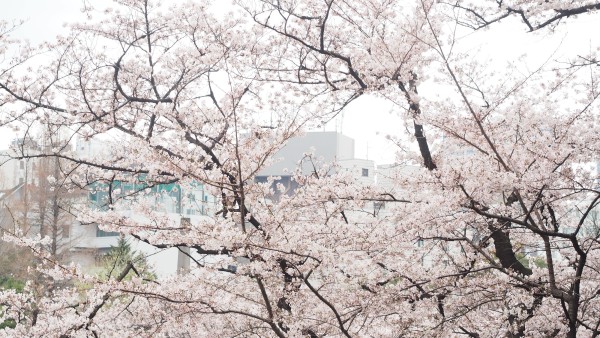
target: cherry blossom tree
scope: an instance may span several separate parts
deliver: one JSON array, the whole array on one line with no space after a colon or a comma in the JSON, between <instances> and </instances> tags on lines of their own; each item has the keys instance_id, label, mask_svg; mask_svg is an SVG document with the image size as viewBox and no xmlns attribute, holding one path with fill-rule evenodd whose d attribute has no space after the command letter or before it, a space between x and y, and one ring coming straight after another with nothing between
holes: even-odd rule
<instances>
[{"instance_id":1,"label":"cherry blossom tree","mask_svg":"<svg viewBox=\"0 0 600 338\"><path fill-rule=\"evenodd\" d=\"M545 1L542 3L531 1L524 1L520 0L514 1L495 0L493 1L466 1L444 2L447 4L459 10L461 15L457 21L458 24L463 25L472 29L480 29L501 21L512 16L517 17L526 26L529 31L533 31L547 28L552 29L558 25L563 21L573 17L600 9L600 2L591 0L587 1L579 1L568 3L557 1Z\"/></svg>"},{"instance_id":2,"label":"cherry blossom tree","mask_svg":"<svg viewBox=\"0 0 600 338\"><path fill-rule=\"evenodd\" d=\"M103 230L120 232L159 248L190 249L191 269L166 279L124 278L137 270L135 261L128 262L116 278L105 281L60 264L39 248L43 241L5 236L9 240L29 248L47 263L38 268L52 280L73 282L39 295L2 291L3 318L16 324L0 333L9 336L132 336L383 337L600 336L597 215L600 198L597 172L589 166L598 160L598 80L592 54L556 62L552 58L533 69L494 69L459 49L458 27L480 28L499 24L503 16L518 15L530 31L543 31L598 7L591 0L561 7L529 1L498 2L370 1L238 1L236 10L225 16L209 5L181 4L167 8L151 1L119 1L104 13L88 12L100 19L73 26L71 34L38 49L22 48L19 57L2 66L0 77L3 103L2 124L44 125L50 134L67 132L74 138L104 137L111 146L105 157L87 158L52 150L35 156L60 158L65 164L62 169L74 188L106 187L108 196L102 211L81 206L76 215L81 222L99 223ZM419 163L417 170L393 172L393 188L360 186L350 174L306 154L301 160L313 166L313 173L293 172L298 189L275 200L276 178L257 184L253 178L273 160L274 153L294 135L328 121L358 97L376 95L396 103L404 119L395 142L414 142L414 147L399 148L398 162ZM183 187L201 182L222 202L217 213L190 223L176 222L154 210L148 186L175 182ZM142 185L131 197L113 189L115 181ZM385 211L373 213L373 202L386 203ZM36 65L42 51L54 61ZM124 208L142 216L127 217ZM22 72L34 64L35 74Z\"/></svg>"}]
</instances>

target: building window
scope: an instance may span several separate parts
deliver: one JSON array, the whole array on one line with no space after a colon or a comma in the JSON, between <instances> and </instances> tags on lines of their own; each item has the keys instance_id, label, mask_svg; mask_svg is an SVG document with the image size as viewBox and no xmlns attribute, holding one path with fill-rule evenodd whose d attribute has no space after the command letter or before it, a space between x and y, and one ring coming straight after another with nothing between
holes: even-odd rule
<instances>
[{"instance_id":1,"label":"building window","mask_svg":"<svg viewBox=\"0 0 600 338\"><path fill-rule=\"evenodd\" d=\"M19 165L20 167L20 169L24 169L25 162L24 161L20 161Z\"/></svg>"},{"instance_id":2,"label":"building window","mask_svg":"<svg viewBox=\"0 0 600 338\"><path fill-rule=\"evenodd\" d=\"M369 170L367 168L363 168L362 171L362 176L364 177L368 177L369 175Z\"/></svg>"},{"instance_id":3,"label":"building window","mask_svg":"<svg viewBox=\"0 0 600 338\"><path fill-rule=\"evenodd\" d=\"M121 234L118 232L112 232L101 230L96 224L96 237L113 237L118 236Z\"/></svg>"}]
</instances>

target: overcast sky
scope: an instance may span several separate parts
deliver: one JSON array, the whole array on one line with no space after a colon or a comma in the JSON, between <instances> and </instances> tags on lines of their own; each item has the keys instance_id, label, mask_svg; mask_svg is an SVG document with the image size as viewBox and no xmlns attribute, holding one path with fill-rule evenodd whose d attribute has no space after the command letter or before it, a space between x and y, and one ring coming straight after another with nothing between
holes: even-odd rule
<instances>
[{"instance_id":1,"label":"overcast sky","mask_svg":"<svg viewBox=\"0 0 600 338\"><path fill-rule=\"evenodd\" d=\"M559 49L555 55L557 59L588 51L590 46L598 46L597 27L598 15L591 15L568 23L569 31L560 28L550 38L547 33L527 34L523 25L506 23L494 27L487 32L468 35L459 39L458 44L462 50L471 50L485 57L493 57L493 67L506 67L506 62L527 52L527 61L533 68L548 57L549 53ZM393 162L395 147L384 139L386 134L396 134L402 124L396 109L389 103L370 97L363 97L352 103L345 112L327 126L326 130L338 130L356 140L356 157L374 159L380 164ZM0 19L11 21L25 20L24 24L14 33L16 37L30 40L34 45L66 31L65 23L85 19L80 10L84 4L82 0L22 0L18 1L0 0L2 10L0 14ZM14 135L5 129L0 129L0 149L5 149ZM421 87L421 95L426 96L437 89L430 85ZM86 0L87 3L98 4L97 0Z\"/></svg>"},{"instance_id":2,"label":"overcast sky","mask_svg":"<svg viewBox=\"0 0 600 338\"><path fill-rule=\"evenodd\" d=\"M83 2L78 0L22 0L18 1L0 0L0 20L17 23L23 21L23 24L11 35L16 38L29 40L29 42L35 45L47 40L52 39L57 35L66 32L65 22L76 20L82 17L81 9ZM7 148L11 140L15 138L15 134L7 128L0 128L0 150Z\"/></svg>"}]
</instances>

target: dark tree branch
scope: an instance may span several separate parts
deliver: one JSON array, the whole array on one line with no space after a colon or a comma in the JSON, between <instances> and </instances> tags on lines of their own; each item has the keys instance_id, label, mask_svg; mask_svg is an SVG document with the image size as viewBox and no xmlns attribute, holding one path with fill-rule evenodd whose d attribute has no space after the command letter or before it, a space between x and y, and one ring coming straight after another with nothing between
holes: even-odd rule
<instances>
[{"instance_id":1,"label":"dark tree branch","mask_svg":"<svg viewBox=\"0 0 600 338\"><path fill-rule=\"evenodd\" d=\"M582 6L578 6L566 9L554 9L554 15L538 23L533 23L534 17L530 16L529 13L519 8L505 7L505 9L499 8L499 11L489 17L487 17L481 12L474 8L464 6L457 2L453 3L445 2L444 3L466 13L467 16L472 18L473 23L459 22L462 25L477 30L484 28L500 21L503 19L516 14L526 26L529 31L532 32L554 24L558 24L561 20L581 14L592 12L600 10L600 2ZM562 2L557 1L557 7L561 6Z\"/></svg>"}]
</instances>

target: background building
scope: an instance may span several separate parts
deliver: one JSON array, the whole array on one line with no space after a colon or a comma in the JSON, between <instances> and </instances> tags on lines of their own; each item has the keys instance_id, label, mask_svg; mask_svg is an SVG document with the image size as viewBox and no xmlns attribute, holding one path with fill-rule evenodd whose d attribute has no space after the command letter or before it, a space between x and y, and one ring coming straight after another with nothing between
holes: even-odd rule
<instances>
[{"instance_id":1,"label":"background building","mask_svg":"<svg viewBox=\"0 0 600 338\"><path fill-rule=\"evenodd\" d=\"M336 132L309 132L301 136L290 139L286 145L273 156L276 162L259 172L256 178L256 182L267 182L268 176L276 176L281 177L273 184L283 184L287 189L285 194L292 195L298 184L292 178L298 168L303 174L310 175L315 169L321 169L325 165L336 164L339 169L349 171L357 180L366 185L375 184L375 163L369 159L355 159L355 141L349 137ZM275 199L279 193L276 188ZM310 160L306 155L311 154Z\"/></svg>"},{"instance_id":2,"label":"background building","mask_svg":"<svg viewBox=\"0 0 600 338\"><path fill-rule=\"evenodd\" d=\"M292 194L297 186L292 177L298 168L305 175L311 174L315 168L321 169L325 166L331 166L331 172L342 170L350 172L353 177L364 185L374 185L376 181L376 170L374 161L355 158L355 143L353 139L336 132L310 132L292 139L278 152L274 156L276 162L259 173L255 181L264 182L271 176L281 177L276 183L281 183L288 187L287 193ZM194 223L199 222L204 217L213 217L219 206L218 200L206 192L205 187L201 184L193 184L184 187L178 184L164 184L146 188L143 183L113 182L110 190L117 193L116 198L128 195L135 191L144 190L137 198L149 199L156 212L163 213L175 223L185 220ZM61 235L64 260L78 264L89 272L93 272L102 262L102 257L119 241L120 233L104 231L96 224L82 224L72 217ZM11 150L4 151L6 162L0 167L3 185L8 188L0 192L0 200L22 199L26 187L47 184L35 174L42 167L40 159L18 160L9 158L17 156L16 150L32 154L40 151L38 144L32 140L16 140ZM132 248L147 255L149 263L155 267L156 274L160 277L176 273L178 269L189 267L189 259L176 248L160 250L129 237ZM104 210L108 208L108 185L96 184L81 192L62 199L62 203L78 204ZM72 151L77 158L101 158L106 154L107 148L106 143L101 140L92 139L78 142ZM143 217L128 207L128 202L111 206L126 216L134 219ZM0 216L6 216L4 211Z\"/></svg>"}]
</instances>

